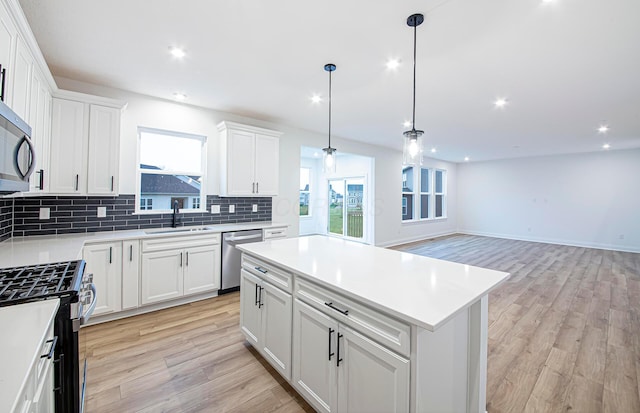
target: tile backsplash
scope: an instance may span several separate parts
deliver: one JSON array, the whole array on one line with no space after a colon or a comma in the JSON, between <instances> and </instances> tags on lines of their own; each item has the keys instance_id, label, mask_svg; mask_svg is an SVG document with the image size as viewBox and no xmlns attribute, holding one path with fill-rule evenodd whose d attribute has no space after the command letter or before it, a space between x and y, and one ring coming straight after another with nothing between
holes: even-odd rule
<instances>
[{"instance_id":1,"label":"tile backsplash","mask_svg":"<svg viewBox=\"0 0 640 413\"><path fill-rule=\"evenodd\" d=\"M12 232L13 226L13 199L4 199L0 198L0 242L10 237Z\"/></svg>"},{"instance_id":2,"label":"tile backsplash","mask_svg":"<svg viewBox=\"0 0 640 413\"><path fill-rule=\"evenodd\" d=\"M38 235L45 235L107 231L170 227L172 223L172 213L144 214L134 214L135 206L135 195L121 195L114 197L92 196L49 196L0 199L0 240L7 238L13 233L14 237ZM272 213L272 198L252 197L221 198L217 196L207 196L207 212L179 213L179 226L209 225L231 223L241 223L259 221L271 221ZM40 219L41 208L49 208L49 219ZM97 207L106 207L106 217L98 218ZM211 205L220 205L220 213L210 214ZM229 213L229 205L235 205L235 213ZM258 205L258 212L251 212L254 204Z\"/></svg>"}]
</instances>

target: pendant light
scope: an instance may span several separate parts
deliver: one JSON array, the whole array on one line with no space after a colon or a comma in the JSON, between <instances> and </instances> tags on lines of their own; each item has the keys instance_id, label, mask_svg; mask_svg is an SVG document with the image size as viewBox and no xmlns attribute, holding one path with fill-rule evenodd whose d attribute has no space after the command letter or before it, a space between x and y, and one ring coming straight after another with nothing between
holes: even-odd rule
<instances>
[{"instance_id":1,"label":"pendant light","mask_svg":"<svg viewBox=\"0 0 640 413\"><path fill-rule=\"evenodd\" d=\"M416 48L417 26L423 23L425 17L421 14L413 14L407 18L407 25L414 28L414 42L413 65L413 108L412 129L404 132L403 160L403 164L408 165L422 165L423 161L423 153L422 136L424 131L415 129L415 112L416 90Z\"/></svg>"},{"instance_id":2,"label":"pendant light","mask_svg":"<svg viewBox=\"0 0 640 413\"><path fill-rule=\"evenodd\" d=\"M323 148L323 169L325 173L336 173L336 148L331 148L331 76L332 72L336 70L336 64L329 63L324 66L324 70L329 72L329 107L328 140L328 147Z\"/></svg>"}]
</instances>

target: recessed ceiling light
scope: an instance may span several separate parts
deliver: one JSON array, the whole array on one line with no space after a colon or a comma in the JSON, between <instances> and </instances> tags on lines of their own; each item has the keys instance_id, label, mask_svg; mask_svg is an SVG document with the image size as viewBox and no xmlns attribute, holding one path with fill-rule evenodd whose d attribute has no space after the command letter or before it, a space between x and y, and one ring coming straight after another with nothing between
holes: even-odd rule
<instances>
[{"instance_id":1,"label":"recessed ceiling light","mask_svg":"<svg viewBox=\"0 0 640 413\"><path fill-rule=\"evenodd\" d=\"M169 49L171 54L176 58L180 59L184 58L186 54L184 50L183 49L178 47L174 47L170 46Z\"/></svg>"},{"instance_id":2,"label":"recessed ceiling light","mask_svg":"<svg viewBox=\"0 0 640 413\"><path fill-rule=\"evenodd\" d=\"M176 100L182 101L186 99L187 97L186 95L182 93L177 92L173 94L173 95Z\"/></svg>"},{"instance_id":3,"label":"recessed ceiling light","mask_svg":"<svg viewBox=\"0 0 640 413\"><path fill-rule=\"evenodd\" d=\"M411 121L404 121L403 124L404 127L407 128L411 126Z\"/></svg>"},{"instance_id":4,"label":"recessed ceiling light","mask_svg":"<svg viewBox=\"0 0 640 413\"><path fill-rule=\"evenodd\" d=\"M610 149L611 145L610 147L610 144L606 143L604 144L603 144L602 148L606 150Z\"/></svg>"},{"instance_id":5,"label":"recessed ceiling light","mask_svg":"<svg viewBox=\"0 0 640 413\"><path fill-rule=\"evenodd\" d=\"M505 98L497 98L494 102L495 107L499 108L503 108L508 104L508 100Z\"/></svg>"},{"instance_id":6,"label":"recessed ceiling light","mask_svg":"<svg viewBox=\"0 0 640 413\"><path fill-rule=\"evenodd\" d=\"M609 129L608 125L602 124L604 125L600 125L598 129L598 132L603 134L608 132L609 130Z\"/></svg>"},{"instance_id":7,"label":"recessed ceiling light","mask_svg":"<svg viewBox=\"0 0 640 413\"><path fill-rule=\"evenodd\" d=\"M431 153L436 153L436 148L435 147L431 149Z\"/></svg>"},{"instance_id":8,"label":"recessed ceiling light","mask_svg":"<svg viewBox=\"0 0 640 413\"><path fill-rule=\"evenodd\" d=\"M468 162L470 159L468 156L465 156L464 161Z\"/></svg>"},{"instance_id":9,"label":"recessed ceiling light","mask_svg":"<svg viewBox=\"0 0 640 413\"><path fill-rule=\"evenodd\" d=\"M321 96L315 94L310 98L313 103L320 103L322 100Z\"/></svg>"},{"instance_id":10,"label":"recessed ceiling light","mask_svg":"<svg viewBox=\"0 0 640 413\"><path fill-rule=\"evenodd\" d=\"M399 66L400 65L400 61L397 59L389 59L386 64L387 69L392 70L396 70Z\"/></svg>"}]
</instances>

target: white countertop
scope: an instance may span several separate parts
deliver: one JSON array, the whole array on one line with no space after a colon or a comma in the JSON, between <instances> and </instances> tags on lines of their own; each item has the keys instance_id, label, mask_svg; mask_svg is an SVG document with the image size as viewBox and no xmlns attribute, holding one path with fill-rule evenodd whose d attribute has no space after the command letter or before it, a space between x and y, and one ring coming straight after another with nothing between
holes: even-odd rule
<instances>
[{"instance_id":1,"label":"white countertop","mask_svg":"<svg viewBox=\"0 0 640 413\"><path fill-rule=\"evenodd\" d=\"M270 262L405 321L431 331L436 329L462 310L470 306L508 278L508 273L491 270L372 246L325 236L304 237L275 240L252 244L244 244L236 247L243 251Z\"/></svg>"},{"instance_id":2,"label":"white countertop","mask_svg":"<svg viewBox=\"0 0 640 413\"><path fill-rule=\"evenodd\" d=\"M179 227L175 229L169 228L146 229L134 230L43 236L36 236L12 238L0 243L0 268L64 261L76 260L81 258L83 245L89 243L148 238L155 238L189 234L189 232L176 232L181 229L188 228L211 228L210 230L194 232L200 234L279 227L287 227L288 224L268 222L253 222L251 223L227 224ZM159 233L156 231L177 231Z\"/></svg>"},{"instance_id":3,"label":"white countertop","mask_svg":"<svg viewBox=\"0 0 640 413\"><path fill-rule=\"evenodd\" d=\"M0 412L11 412L15 408L15 404L25 385L28 374L40 357L41 346L46 336L47 328L55 317L59 304L59 299L52 299L4 307L0 307L0 331L4 332L0 343L0 382Z\"/></svg>"}]
</instances>

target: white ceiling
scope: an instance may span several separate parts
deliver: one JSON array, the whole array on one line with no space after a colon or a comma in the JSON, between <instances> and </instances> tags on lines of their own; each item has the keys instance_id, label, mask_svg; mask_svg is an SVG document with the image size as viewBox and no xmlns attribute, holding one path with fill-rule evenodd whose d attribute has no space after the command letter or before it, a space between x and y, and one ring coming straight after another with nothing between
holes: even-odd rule
<instances>
[{"instance_id":1,"label":"white ceiling","mask_svg":"<svg viewBox=\"0 0 640 413\"><path fill-rule=\"evenodd\" d=\"M640 148L640 0L482 0L334 0L316 1L286 0L153 0L54 0L19 0L53 74L172 100L174 92L186 93L188 103L327 134L327 102L311 104L311 94L328 94L328 73L323 70L324 63L336 63L337 69L333 74L332 135L402 149L403 121L411 119L413 29L406 25L406 17L417 12L425 14L425 23L418 27L417 92L416 129L424 129L428 148L438 148L433 157L460 163L466 155L473 161L549 154L598 151L606 141L613 149ZM169 55L169 46L183 46L188 54L181 62ZM388 58L401 58L401 65L394 73L384 66ZM510 103L503 109L495 109L492 102L498 97L506 97ZM596 130L603 121L612 128L605 136Z\"/></svg>"}]
</instances>

